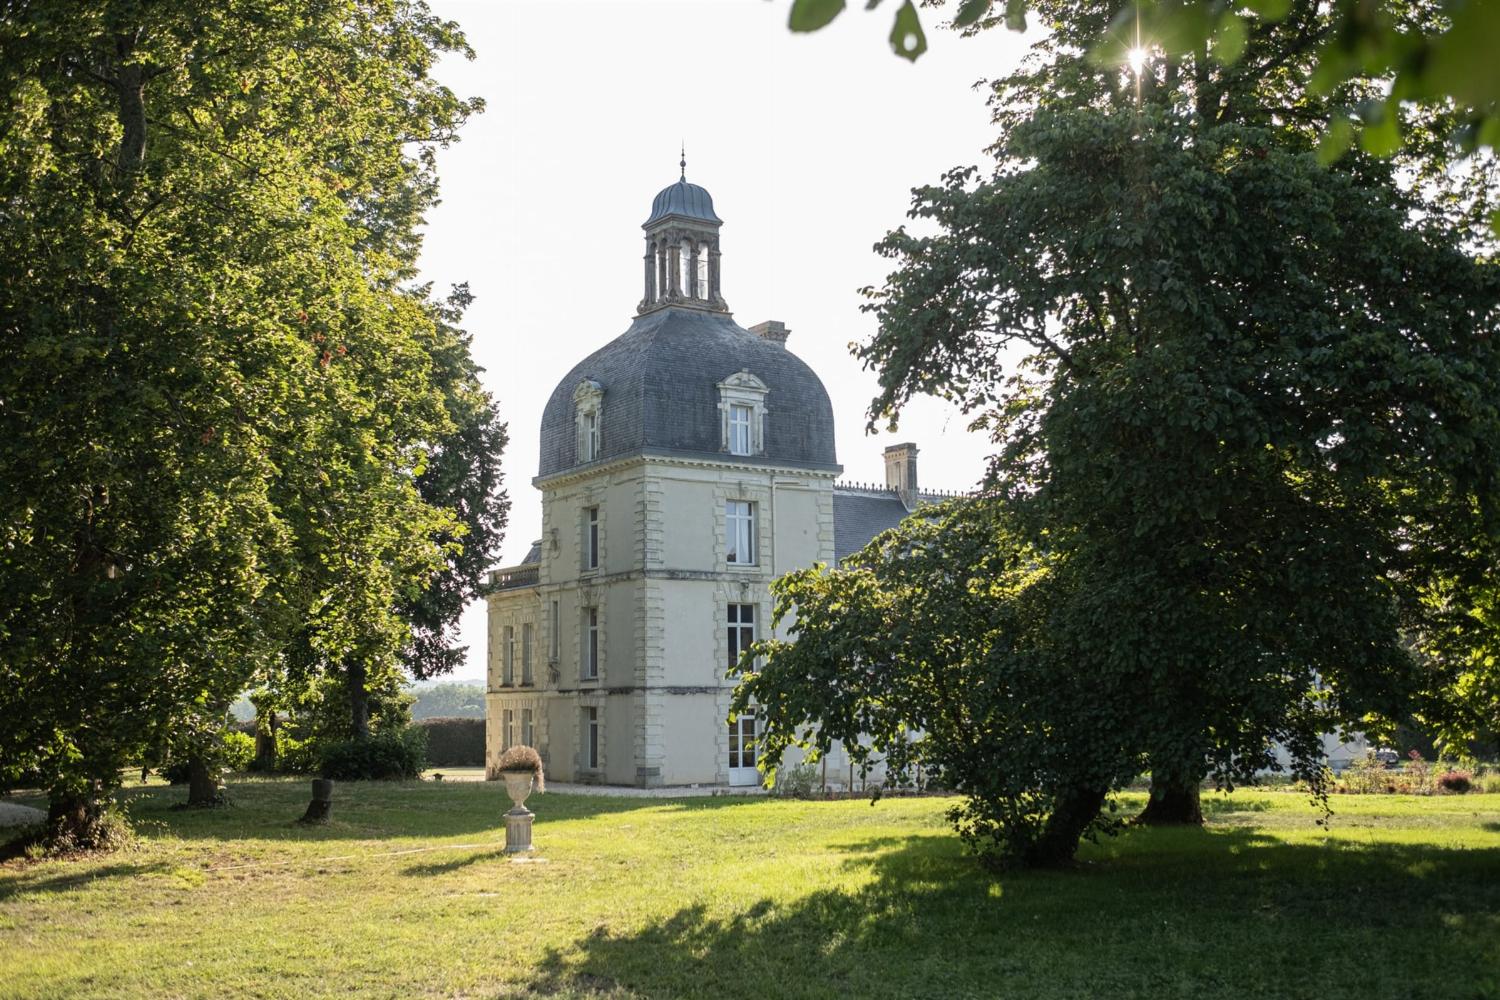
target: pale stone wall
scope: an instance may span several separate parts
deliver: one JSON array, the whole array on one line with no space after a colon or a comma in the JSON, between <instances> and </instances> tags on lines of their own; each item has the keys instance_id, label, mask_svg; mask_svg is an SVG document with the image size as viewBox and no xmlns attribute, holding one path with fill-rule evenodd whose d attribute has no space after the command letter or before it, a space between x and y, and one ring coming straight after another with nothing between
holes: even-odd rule
<instances>
[{"instance_id":1,"label":"pale stone wall","mask_svg":"<svg viewBox=\"0 0 1500 1000\"><path fill-rule=\"evenodd\" d=\"M734 462L637 457L539 483L543 493L542 559L537 587L490 597L490 674L487 735L491 757L500 751L503 711L532 707L536 714L536 743L555 779L641 785L724 783L728 780L728 706L734 682L728 678L728 604L754 604L758 637L768 635L771 614L770 581L790 569L833 560L832 472L770 468ZM500 683L503 628L528 620L536 625L535 689L508 689ZM725 500L756 503L756 564L728 564ZM582 677L586 640L585 608L598 607L601 641L598 679ZM585 768L582 708L597 708L600 722L599 767ZM586 567L587 508L599 507L599 566ZM558 624L554 647L552 603Z\"/></svg>"}]
</instances>

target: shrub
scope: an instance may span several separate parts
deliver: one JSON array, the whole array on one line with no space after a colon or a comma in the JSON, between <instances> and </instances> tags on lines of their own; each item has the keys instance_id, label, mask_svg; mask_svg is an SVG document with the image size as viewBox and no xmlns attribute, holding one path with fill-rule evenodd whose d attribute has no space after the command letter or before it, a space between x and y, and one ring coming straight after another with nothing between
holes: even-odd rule
<instances>
[{"instance_id":1,"label":"shrub","mask_svg":"<svg viewBox=\"0 0 1500 1000\"><path fill-rule=\"evenodd\" d=\"M304 774L314 774L320 770L320 757L317 746L311 741L298 740L282 730L276 734L276 771L281 773Z\"/></svg>"},{"instance_id":2,"label":"shrub","mask_svg":"<svg viewBox=\"0 0 1500 1000\"><path fill-rule=\"evenodd\" d=\"M1438 787L1445 792L1455 794L1463 794L1469 792L1473 786L1472 777L1468 771L1450 770L1441 775L1437 780Z\"/></svg>"},{"instance_id":3,"label":"shrub","mask_svg":"<svg viewBox=\"0 0 1500 1000\"><path fill-rule=\"evenodd\" d=\"M323 777L338 780L409 780L418 778L426 763L426 744L425 731L415 725L376 732L367 738L342 741L329 744L322 751L320 772Z\"/></svg>"},{"instance_id":4,"label":"shrub","mask_svg":"<svg viewBox=\"0 0 1500 1000\"><path fill-rule=\"evenodd\" d=\"M779 797L806 799L812 797L819 786L819 777L818 768L810 763L801 763L795 766L779 768L776 773L775 780L772 790L773 794Z\"/></svg>"},{"instance_id":5,"label":"shrub","mask_svg":"<svg viewBox=\"0 0 1500 1000\"><path fill-rule=\"evenodd\" d=\"M255 756L255 741L253 737L235 729L225 732L223 765L226 770L240 772L249 770Z\"/></svg>"},{"instance_id":6,"label":"shrub","mask_svg":"<svg viewBox=\"0 0 1500 1000\"><path fill-rule=\"evenodd\" d=\"M536 784L536 791L545 792L543 761L536 749L522 745L516 745L506 749L487 772L487 778L494 781L502 772L513 771L532 771Z\"/></svg>"},{"instance_id":7,"label":"shrub","mask_svg":"<svg viewBox=\"0 0 1500 1000\"><path fill-rule=\"evenodd\" d=\"M455 717L438 717L419 720L416 725L424 729L427 735L427 761L432 766L458 767L483 766L485 761L485 720L481 718Z\"/></svg>"},{"instance_id":8,"label":"shrub","mask_svg":"<svg viewBox=\"0 0 1500 1000\"><path fill-rule=\"evenodd\" d=\"M1378 758L1373 750L1367 750L1363 758L1355 760L1344 773L1344 783L1349 792L1360 794L1369 794L1385 791L1389 782L1389 776L1384 762Z\"/></svg>"}]
</instances>

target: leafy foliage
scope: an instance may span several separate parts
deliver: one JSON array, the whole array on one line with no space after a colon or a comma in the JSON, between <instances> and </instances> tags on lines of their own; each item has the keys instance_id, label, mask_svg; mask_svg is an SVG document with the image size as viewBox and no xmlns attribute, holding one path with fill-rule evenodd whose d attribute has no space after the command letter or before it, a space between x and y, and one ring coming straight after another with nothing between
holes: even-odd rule
<instances>
[{"instance_id":1,"label":"leafy foliage","mask_svg":"<svg viewBox=\"0 0 1500 1000\"><path fill-rule=\"evenodd\" d=\"M365 737L331 743L321 750L319 771L323 777L335 780L417 780L427 763L426 730L419 726L380 729Z\"/></svg>"},{"instance_id":2,"label":"leafy foliage","mask_svg":"<svg viewBox=\"0 0 1500 1000\"><path fill-rule=\"evenodd\" d=\"M466 767L479 767L484 765L485 751L485 718L443 717L428 717L414 723L426 732L428 763L433 766Z\"/></svg>"},{"instance_id":3,"label":"leafy foliage","mask_svg":"<svg viewBox=\"0 0 1500 1000\"><path fill-rule=\"evenodd\" d=\"M1302 131L1223 123L1148 105L1127 114L1082 103L1008 120L992 177L961 169L915 194L913 214L924 236L897 229L877 247L897 265L882 288L868 290L880 331L856 352L881 378L871 420L892 419L915 393L939 394L961 405L996 436L988 497L965 510L930 510L841 569L795 573L777 588L779 614L797 613L793 643L764 643L762 673L745 676L735 706L758 705L772 762L789 743L868 740L900 776L920 760L968 798L954 818L968 840L988 855L1043 863L1068 858L1111 790L1142 769L1233 785L1274 764L1273 742L1289 750L1296 773L1321 791L1320 733L1379 714L1394 718L1451 677L1455 661L1415 656L1425 636L1448 635L1470 619L1443 595L1493 570L1500 462L1500 268L1465 252L1463 234L1393 179L1390 165L1359 154L1327 169Z\"/></svg>"},{"instance_id":4,"label":"leafy foliage","mask_svg":"<svg viewBox=\"0 0 1500 1000\"><path fill-rule=\"evenodd\" d=\"M414 632L397 608L452 564L470 518L425 499L419 479L438 443L472 425L497 442L451 310L412 287L421 216L436 195L431 156L479 105L460 100L428 75L440 52L467 50L459 32L415 2L303 8L243 2L147 5L70 0L9 5L0 22L0 205L8 251L0 261L0 626L0 778L34 767L46 774L59 815L88 816L70 800L96 799L115 783L122 763L170 744L193 719L212 720L254 680L357 662L365 673L395 672Z\"/></svg>"},{"instance_id":5,"label":"leafy foliage","mask_svg":"<svg viewBox=\"0 0 1500 1000\"><path fill-rule=\"evenodd\" d=\"M1445 114L1456 109L1454 138L1469 148L1500 148L1500 77L1491 68L1493 51L1500 45L1500 8L1488 3L1436 0L1317 3L1311 0L1152 0L1100 5L1048 0L956 0L950 27L969 33L1003 24L1013 31L1026 31L1030 12L1048 29L1069 38L1095 61L1117 71L1149 53L1159 54L1175 67L1191 62L1190 74L1201 80L1216 68L1248 78L1260 68L1243 57L1261 41L1289 29L1301 37L1294 50L1282 49L1301 58L1277 60L1277 76L1291 68L1318 93L1329 94L1350 81L1383 80L1390 84L1332 121L1328 133L1330 151L1341 150L1356 133L1368 151L1388 154L1400 146L1404 103ZM896 10L891 38L893 52L913 61L927 49L920 16L909 0ZM788 27L797 32L819 31L845 9L844 0L793 0ZM923 6L942 7L942 0L926 0Z\"/></svg>"}]
</instances>

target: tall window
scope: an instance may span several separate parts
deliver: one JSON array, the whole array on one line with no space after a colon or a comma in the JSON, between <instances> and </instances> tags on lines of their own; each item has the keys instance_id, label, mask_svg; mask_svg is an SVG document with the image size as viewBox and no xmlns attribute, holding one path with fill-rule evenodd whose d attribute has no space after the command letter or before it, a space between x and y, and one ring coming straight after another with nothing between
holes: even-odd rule
<instances>
[{"instance_id":1,"label":"tall window","mask_svg":"<svg viewBox=\"0 0 1500 1000\"><path fill-rule=\"evenodd\" d=\"M586 569L596 569L599 564L599 533L600 529L599 518L599 506L594 506L586 509L585 514L585 525L584 564Z\"/></svg>"},{"instance_id":2,"label":"tall window","mask_svg":"<svg viewBox=\"0 0 1500 1000\"><path fill-rule=\"evenodd\" d=\"M754 519L755 504L749 501L735 500L728 500L725 507L726 517L727 561L732 564L753 565L756 561L756 544Z\"/></svg>"},{"instance_id":3,"label":"tall window","mask_svg":"<svg viewBox=\"0 0 1500 1000\"><path fill-rule=\"evenodd\" d=\"M514 665L515 649L514 626L506 625L503 631L502 659L503 663L502 684L511 686L514 682Z\"/></svg>"},{"instance_id":4,"label":"tall window","mask_svg":"<svg viewBox=\"0 0 1500 1000\"><path fill-rule=\"evenodd\" d=\"M522 625L521 670L521 684L533 684L533 636L534 628L533 623L527 622Z\"/></svg>"},{"instance_id":5,"label":"tall window","mask_svg":"<svg viewBox=\"0 0 1500 1000\"><path fill-rule=\"evenodd\" d=\"M550 661L555 664L560 658L560 605L558 600L552 600L550 608Z\"/></svg>"},{"instance_id":6,"label":"tall window","mask_svg":"<svg viewBox=\"0 0 1500 1000\"><path fill-rule=\"evenodd\" d=\"M754 605L730 603L728 607L728 666L731 670L737 666L741 656L755 640Z\"/></svg>"},{"instance_id":7,"label":"tall window","mask_svg":"<svg viewBox=\"0 0 1500 1000\"><path fill-rule=\"evenodd\" d=\"M522 740L524 745L534 747L535 743L533 712L532 708L526 708L522 710Z\"/></svg>"},{"instance_id":8,"label":"tall window","mask_svg":"<svg viewBox=\"0 0 1500 1000\"><path fill-rule=\"evenodd\" d=\"M585 638L583 654L583 679L597 679L599 675L600 644L599 611L597 607L588 607L585 612Z\"/></svg>"},{"instance_id":9,"label":"tall window","mask_svg":"<svg viewBox=\"0 0 1500 1000\"><path fill-rule=\"evenodd\" d=\"M734 404L730 406L729 429L729 452L735 455L752 455L752 444L751 423L754 409L749 405L741 404Z\"/></svg>"},{"instance_id":10,"label":"tall window","mask_svg":"<svg viewBox=\"0 0 1500 1000\"><path fill-rule=\"evenodd\" d=\"M582 460L586 462L595 460L599 455L599 426L598 413L594 411L589 411L583 414L583 436L584 454Z\"/></svg>"},{"instance_id":11,"label":"tall window","mask_svg":"<svg viewBox=\"0 0 1500 1000\"><path fill-rule=\"evenodd\" d=\"M597 769L599 765L599 729L598 708L589 707L582 709L582 766L587 769Z\"/></svg>"},{"instance_id":12,"label":"tall window","mask_svg":"<svg viewBox=\"0 0 1500 1000\"><path fill-rule=\"evenodd\" d=\"M503 713L503 728L504 746L508 748L515 745L514 716L514 710L510 709L505 709Z\"/></svg>"}]
</instances>

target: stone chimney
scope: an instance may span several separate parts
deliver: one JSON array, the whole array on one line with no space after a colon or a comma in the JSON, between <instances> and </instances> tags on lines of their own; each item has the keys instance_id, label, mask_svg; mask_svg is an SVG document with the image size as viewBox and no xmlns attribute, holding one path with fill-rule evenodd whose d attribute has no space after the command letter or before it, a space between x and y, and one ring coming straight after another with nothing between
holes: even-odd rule
<instances>
[{"instance_id":1,"label":"stone chimney","mask_svg":"<svg viewBox=\"0 0 1500 1000\"><path fill-rule=\"evenodd\" d=\"M750 332L763 339L784 345L790 333L785 324L779 321L766 321L750 327Z\"/></svg>"},{"instance_id":2,"label":"stone chimney","mask_svg":"<svg viewBox=\"0 0 1500 1000\"><path fill-rule=\"evenodd\" d=\"M914 443L907 442L889 446L884 449L887 488L896 491L909 511L916 505L918 489L917 457L918 449Z\"/></svg>"}]
</instances>

